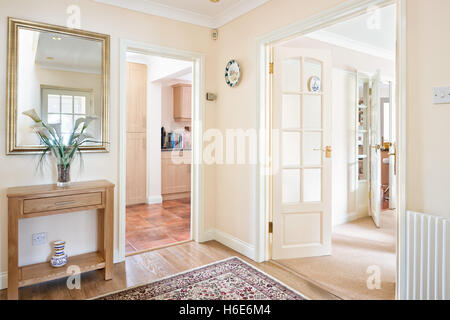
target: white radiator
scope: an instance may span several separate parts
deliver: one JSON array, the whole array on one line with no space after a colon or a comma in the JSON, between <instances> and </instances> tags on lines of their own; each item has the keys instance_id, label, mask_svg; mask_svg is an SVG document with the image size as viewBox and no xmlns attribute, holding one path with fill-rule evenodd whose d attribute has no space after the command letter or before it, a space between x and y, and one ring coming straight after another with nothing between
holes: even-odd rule
<instances>
[{"instance_id":1,"label":"white radiator","mask_svg":"<svg viewBox=\"0 0 450 320\"><path fill-rule=\"evenodd\" d=\"M444 300L450 298L450 280L449 261L450 237L448 228L450 224L448 220L440 217L413 212L407 212L406 221L406 299L421 300Z\"/></svg>"}]
</instances>

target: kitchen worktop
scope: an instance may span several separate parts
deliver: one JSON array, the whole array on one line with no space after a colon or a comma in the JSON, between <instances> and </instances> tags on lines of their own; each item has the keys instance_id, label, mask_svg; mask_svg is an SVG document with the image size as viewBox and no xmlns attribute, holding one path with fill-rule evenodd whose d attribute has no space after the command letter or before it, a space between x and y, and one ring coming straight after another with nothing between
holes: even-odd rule
<instances>
[{"instance_id":1,"label":"kitchen worktop","mask_svg":"<svg viewBox=\"0 0 450 320\"><path fill-rule=\"evenodd\" d=\"M163 152L178 151L190 151L193 149L188 148L190 149L186 148L173 148L175 149L168 148L164 148L160 150Z\"/></svg>"}]
</instances>

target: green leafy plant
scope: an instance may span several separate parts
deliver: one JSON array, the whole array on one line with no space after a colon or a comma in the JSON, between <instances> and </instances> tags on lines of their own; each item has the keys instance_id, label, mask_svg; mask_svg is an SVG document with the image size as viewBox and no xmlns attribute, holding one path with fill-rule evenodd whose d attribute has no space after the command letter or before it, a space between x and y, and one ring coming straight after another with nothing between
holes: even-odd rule
<instances>
[{"instance_id":1,"label":"green leafy plant","mask_svg":"<svg viewBox=\"0 0 450 320\"><path fill-rule=\"evenodd\" d=\"M42 162L46 154L50 152L56 159L58 166L61 166L65 169L69 168L77 153L78 152L81 156L80 149L81 146L87 143L100 143L85 131L91 122L98 118L95 116L88 116L78 119L75 123L73 130L70 135L67 141L61 133L61 124L47 124L40 118L34 109L23 112L23 114L31 118L35 123L32 128L46 147L40 159L40 163Z\"/></svg>"}]
</instances>

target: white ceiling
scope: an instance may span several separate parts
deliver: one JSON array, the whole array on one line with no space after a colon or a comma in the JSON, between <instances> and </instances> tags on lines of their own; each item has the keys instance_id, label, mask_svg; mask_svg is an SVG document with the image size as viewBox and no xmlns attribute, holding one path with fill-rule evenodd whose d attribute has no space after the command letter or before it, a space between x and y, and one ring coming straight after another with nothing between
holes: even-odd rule
<instances>
[{"instance_id":1,"label":"white ceiling","mask_svg":"<svg viewBox=\"0 0 450 320\"><path fill-rule=\"evenodd\" d=\"M335 45L392 60L395 60L396 40L396 8L394 4L365 14L349 20L339 23L327 28L307 35L308 37Z\"/></svg>"},{"instance_id":2,"label":"white ceiling","mask_svg":"<svg viewBox=\"0 0 450 320\"><path fill-rule=\"evenodd\" d=\"M127 61L130 62L145 64L149 67L149 81L153 82L156 81L162 82L170 80L192 80L192 68L193 66L192 61L186 61L162 57L142 54L138 53L131 52L127 52Z\"/></svg>"},{"instance_id":3,"label":"white ceiling","mask_svg":"<svg viewBox=\"0 0 450 320\"><path fill-rule=\"evenodd\" d=\"M35 59L36 64L44 68L75 72L79 72L100 74L102 66L102 49L100 41L88 40L76 37L46 32L39 32L38 41ZM54 40L54 37L61 40Z\"/></svg>"},{"instance_id":4,"label":"white ceiling","mask_svg":"<svg viewBox=\"0 0 450 320\"><path fill-rule=\"evenodd\" d=\"M214 3L209 0L94 0L94 1L155 15L203 26L211 28L217 28L243 15L270 0L221 0L217 3Z\"/></svg>"}]
</instances>

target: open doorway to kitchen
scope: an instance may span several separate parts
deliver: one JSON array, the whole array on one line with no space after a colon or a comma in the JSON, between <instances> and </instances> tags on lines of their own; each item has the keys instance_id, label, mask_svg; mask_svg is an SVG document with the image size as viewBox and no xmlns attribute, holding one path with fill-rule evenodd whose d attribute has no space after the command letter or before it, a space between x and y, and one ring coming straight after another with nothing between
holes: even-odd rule
<instances>
[{"instance_id":1,"label":"open doorway to kitchen","mask_svg":"<svg viewBox=\"0 0 450 320\"><path fill-rule=\"evenodd\" d=\"M396 71L396 38L397 34L396 5L389 5L369 10L306 34L273 43L269 50L273 63L273 73L268 88L271 88L272 128L280 134L272 135L273 146L271 152L279 156L278 166L273 166L272 203L269 254L274 262L314 282L340 298L349 299L394 299L396 286L396 220L396 166Z\"/></svg>"},{"instance_id":2,"label":"open doorway to kitchen","mask_svg":"<svg viewBox=\"0 0 450 320\"><path fill-rule=\"evenodd\" d=\"M127 70L126 101L126 221L125 255L131 255L163 247L177 244L191 240L191 210L192 122L193 62L153 55L133 52L127 52L126 59Z\"/></svg>"}]
</instances>

